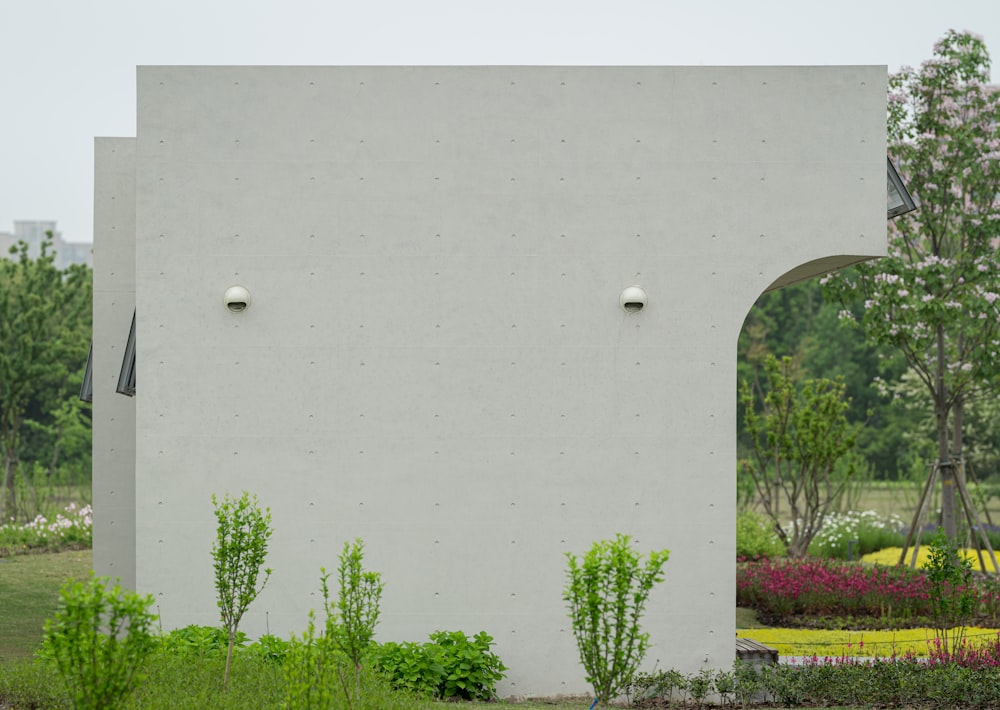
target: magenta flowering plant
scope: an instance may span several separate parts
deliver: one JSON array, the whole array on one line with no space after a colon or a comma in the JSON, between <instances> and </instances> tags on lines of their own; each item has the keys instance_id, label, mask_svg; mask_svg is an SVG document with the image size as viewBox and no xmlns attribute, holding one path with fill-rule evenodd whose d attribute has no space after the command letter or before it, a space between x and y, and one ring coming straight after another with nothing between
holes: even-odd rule
<instances>
[{"instance_id":1,"label":"magenta flowering plant","mask_svg":"<svg viewBox=\"0 0 1000 710\"><path fill-rule=\"evenodd\" d=\"M765 620L790 625L811 625L817 623L817 617L825 617L827 624L838 618L866 621L873 626L917 624L935 615L935 594L965 594L972 598L973 618L994 624L998 619L998 596L1000 589L995 581L979 580L969 589L936 589L925 572L904 567L869 566L814 558L766 560L739 564L737 572L737 604L754 608Z\"/></svg>"}]
</instances>

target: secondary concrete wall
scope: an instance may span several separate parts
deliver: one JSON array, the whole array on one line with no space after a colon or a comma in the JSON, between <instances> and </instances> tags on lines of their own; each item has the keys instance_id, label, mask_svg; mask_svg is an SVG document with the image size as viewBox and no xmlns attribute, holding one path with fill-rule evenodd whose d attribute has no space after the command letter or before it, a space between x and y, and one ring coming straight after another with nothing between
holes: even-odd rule
<instances>
[{"instance_id":1,"label":"secondary concrete wall","mask_svg":"<svg viewBox=\"0 0 1000 710\"><path fill-rule=\"evenodd\" d=\"M135 515L135 403L133 399L115 394L135 304L135 138L100 138L95 141L95 183L93 368L94 398L92 407L93 425L93 446L94 569L100 575L120 578L126 587L135 588Z\"/></svg>"},{"instance_id":2,"label":"secondary concrete wall","mask_svg":"<svg viewBox=\"0 0 1000 710\"><path fill-rule=\"evenodd\" d=\"M272 579L243 622L249 633L301 631L308 608L318 606L319 567L332 567L345 540L364 538L369 568L382 571L386 586L379 639L422 640L435 629L491 632L510 671L500 693L584 692L586 688L562 598L566 552L583 553L594 540L628 532L642 549L671 548L666 582L652 597L646 622L654 644L646 665L690 671L731 665L734 656L735 344L745 313L767 288L885 251L885 68L154 68L139 71L135 182L138 337L135 569L138 589L156 594L165 627L217 622L210 554L214 526L210 495L250 490L273 510ZM618 294L633 283L646 289L650 304L638 315L622 312ZM239 315L225 310L222 293L237 283L251 291L251 307Z\"/></svg>"}]
</instances>

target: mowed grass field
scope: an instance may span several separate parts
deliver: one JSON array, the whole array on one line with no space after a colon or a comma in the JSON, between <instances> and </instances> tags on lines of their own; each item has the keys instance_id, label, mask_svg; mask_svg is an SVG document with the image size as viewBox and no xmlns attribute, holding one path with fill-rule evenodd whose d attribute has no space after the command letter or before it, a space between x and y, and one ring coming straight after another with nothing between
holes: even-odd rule
<instances>
[{"instance_id":1,"label":"mowed grass field","mask_svg":"<svg viewBox=\"0 0 1000 710\"><path fill-rule=\"evenodd\" d=\"M860 511L873 510L883 515L896 514L908 525L915 515L924 482L919 483L888 481L867 481L853 487L846 495L841 506L842 510ZM1000 496L991 497L985 494L989 487L978 488L975 484L969 482L969 489L983 523L988 523L986 512L994 524L1000 525ZM940 482L931 496L928 522L934 523L934 514L940 507ZM981 504L980 495L986 498L985 513ZM957 515L964 516L960 503Z\"/></svg>"},{"instance_id":2,"label":"mowed grass field","mask_svg":"<svg viewBox=\"0 0 1000 710\"><path fill-rule=\"evenodd\" d=\"M57 608L59 590L68 578L85 579L89 576L92 562L91 550L81 550L48 554L24 555L0 559L0 659L30 656L41 643L44 622Z\"/></svg>"}]
</instances>

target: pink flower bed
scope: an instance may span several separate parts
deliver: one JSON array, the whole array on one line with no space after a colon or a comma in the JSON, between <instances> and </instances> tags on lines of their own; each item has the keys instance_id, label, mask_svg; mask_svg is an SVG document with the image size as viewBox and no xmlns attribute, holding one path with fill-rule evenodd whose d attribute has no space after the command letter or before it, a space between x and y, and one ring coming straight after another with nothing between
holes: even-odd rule
<instances>
[{"instance_id":1,"label":"pink flower bed","mask_svg":"<svg viewBox=\"0 0 1000 710\"><path fill-rule=\"evenodd\" d=\"M868 566L816 558L798 560L747 562L737 566L737 603L742 606L749 606L768 617L786 619L797 616L828 617L862 616L904 622L931 615L930 583L923 572L903 567ZM997 620L1000 616L1000 586L993 580L976 584L977 619Z\"/></svg>"}]
</instances>

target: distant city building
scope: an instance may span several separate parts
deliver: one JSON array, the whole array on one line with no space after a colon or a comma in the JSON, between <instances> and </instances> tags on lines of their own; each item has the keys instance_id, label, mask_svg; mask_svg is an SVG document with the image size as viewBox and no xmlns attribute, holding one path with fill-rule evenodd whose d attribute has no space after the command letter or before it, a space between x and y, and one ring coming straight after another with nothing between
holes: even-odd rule
<instances>
[{"instance_id":1,"label":"distant city building","mask_svg":"<svg viewBox=\"0 0 1000 710\"><path fill-rule=\"evenodd\" d=\"M93 267L92 244L84 242L67 242L62 239L62 234L57 230L55 221L37 220L15 220L14 225L14 232L0 232L0 253L5 258L10 258L10 248L22 241L28 244L28 256L35 259L40 255L42 243L51 231L52 236L53 250L56 255L55 264L57 268L64 269L73 264L85 264Z\"/></svg>"}]
</instances>

